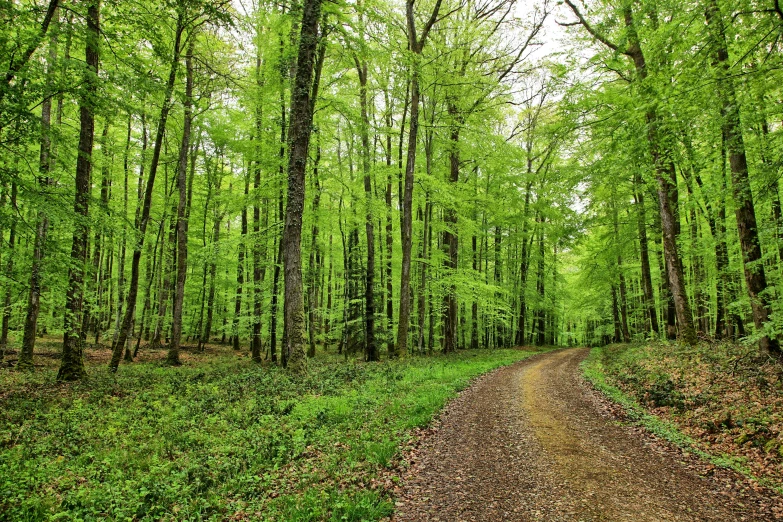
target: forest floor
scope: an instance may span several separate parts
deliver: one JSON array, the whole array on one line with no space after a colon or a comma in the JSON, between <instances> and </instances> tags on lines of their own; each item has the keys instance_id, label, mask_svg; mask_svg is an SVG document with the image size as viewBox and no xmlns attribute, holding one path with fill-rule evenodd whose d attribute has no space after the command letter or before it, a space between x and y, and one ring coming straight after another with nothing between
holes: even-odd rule
<instances>
[{"instance_id":1,"label":"forest floor","mask_svg":"<svg viewBox=\"0 0 783 522\"><path fill-rule=\"evenodd\" d=\"M569 349L540 355L490 373L448 405L441 416L406 458L411 464L397 493L395 521L455 521L514 520L581 521L617 520L640 521L756 521L781 519L783 499L776 493L747 480L743 476L686 453L617 415L618 409L583 380L580 364L588 354L589 349Z\"/></svg>"},{"instance_id":2,"label":"forest floor","mask_svg":"<svg viewBox=\"0 0 783 522\"><path fill-rule=\"evenodd\" d=\"M235 352L229 346L208 344L203 353L190 346L182 352L183 366L173 368L162 364L167 352L142 345L136 363L122 363L116 375L108 371L109 346L90 346L85 353L88 378L76 383L56 383L61 340L48 336L36 341L35 372L20 372L5 365L0 368L0 521L78 520L351 521L387 520L394 510L394 492L402 466L402 448L408 448L444 405L477 376L535 354L528 350L469 350L446 356L410 356L402 360L364 363L358 357L321 352L308 362L308 375L296 376L265 361L262 365L251 362L246 350ZM13 363L18 354L10 349L5 361Z\"/></svg>"}]
</instances>

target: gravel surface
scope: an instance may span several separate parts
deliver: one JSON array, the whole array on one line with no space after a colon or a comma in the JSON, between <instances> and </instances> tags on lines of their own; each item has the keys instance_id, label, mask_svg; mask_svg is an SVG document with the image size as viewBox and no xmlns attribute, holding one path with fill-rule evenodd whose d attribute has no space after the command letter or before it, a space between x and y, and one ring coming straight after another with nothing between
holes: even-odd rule
<instances>
[{"instance_id":1,"label":"gravel surface","mask_svg":"<svg viewBox=\"0 0 783 522\"><path fill-rule=\"evenodd\" d=\"M582 379L578 365L588 353L588 349L569 349L539 355L487 375L452 401L418 446L408 454L409 467L398 492L395 521L650 521L751 521L774 520L781 503L780 496L753 486L730 471L717 470L661 442L639 429L612 417L604 401Z\"/></svg>"}]
</instances>

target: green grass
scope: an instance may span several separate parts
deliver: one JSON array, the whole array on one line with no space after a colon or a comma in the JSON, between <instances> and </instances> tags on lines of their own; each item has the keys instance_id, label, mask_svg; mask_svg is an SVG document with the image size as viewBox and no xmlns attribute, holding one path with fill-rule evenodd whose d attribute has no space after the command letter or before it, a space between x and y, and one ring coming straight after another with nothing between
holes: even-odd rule
<instances>
[{"instance_id":1,"label":"green grass","mask_svg":"<svg viewBox=\"0 0 783 522\"><path fill-rule=\"evenodd\" d=\"M634 369L641 371L638 364L643 356L641 346L624 345L620 346L598 347L592 349L589 355L581 364L582 372L588 381L613 402L622 406L629 421L643 427L654 435L679 447L687 453L691 453L717 466L733 470L782 494L783 490L780 485L754 474L747 465L743 457L715 453L710 451L709 445L684 433L673 423L652 414L630 394L623 391L616 385L618 379L624 381L639 379L639 375L634 375ZM662 380L659 376L644 376L651 381Z\"/></svg>"},{"instance_id":2,"label":"green grass","mask_svg":"<svg viewBox=\"0 0 783 522\"><path fill-rule=\"evenodd\" d=\"M455 355L366 364L325 357L311 361L309 375L298 379L277 368L263 368L229 354L172 369L152 363L125 364L115 376L102 367L91 367L88 381L71 385L55 384L53 371L24 374L2 370L0 380L0 520L288 520L379 520L394 511L391 493L402 446L410 440L412 429L427 425L446 402L478 375L529 356L534 352L503 350L461 352Z\"/></svg>"}]
</instances>

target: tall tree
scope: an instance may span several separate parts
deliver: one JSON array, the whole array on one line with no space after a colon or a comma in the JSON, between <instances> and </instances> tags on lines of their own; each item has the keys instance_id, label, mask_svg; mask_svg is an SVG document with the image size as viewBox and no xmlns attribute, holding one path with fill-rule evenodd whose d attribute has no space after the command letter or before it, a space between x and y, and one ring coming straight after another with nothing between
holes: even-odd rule
<instances>
[{"instance_id":1,"label":"tall tree","mask_svg":"<svg viewBox=\"0 0 783 522\"><path fill-rule=\"evenodd\" d=\"M99 31L100 0L87 0L87 13L85 62L86 66L80 101L80 133L76 166L74 212L76 216L74 227L65 311L62 360L57 379L67 381L81 379L85 374L83 359L83 344L82 319L84 295L84 277L87 259L89 236L88 212L89 206L95 119L94 114L98 92Z\"/></svg>"},{"instance_id":2,"label":"tall tree","mask_svg":"<svg viewBox=\"0 0 783 522\"><path fill-rule=\"evenodd\" d=\"M182 50L182 40L186 22L187 13L184 8L177 10L172 56L157 128L149 172L140 213L136 223L137 236L134 247L131 263L131 275L125 308L125 316L122 322L119 334L113 346L113 353L109 365L112 371L117 371L125 342L130 334L136 310L136 303L140 273L140 264L145 238L147 226L149 221L155 180L159 164L165 133L166 123L172 107L172 96L178 72Z\"/></svg>"},{"instance_id":3,"label":"tall tree","mask_svg":"<svg viewBox=\"0 0 783 522\"><path fill-rule=\"evenodd\" d=\"M639 41L631 5L626 5L621 10L626 32L622 46L614 43L589 23L571 0L564 0L584 28L597 40L610 49L628 57L634 65L640 96L646 108L645 117L647 125L647 140L656 176L659 208L663 233L664 252L671 291L674 301L679 329L679 334L684 342L692 345L697 341L690 305L686 291L681 257L677 249L677 227L676 215L672 202L672 194L676 187L676 177L671 151L665 149L661 118L657 109L655 95L648 79L648 62Z\"/></svg>"},{"instance_id":4,"label":"tall tree","mask_svg":"<svg viewBox=\"0 0 783 522\"><path fill-rule=\"evenodd\" d=\"M743 137L740 110L730 70L731 66L722 15L716 0L707 0L705 12L714 51L717 77L716 92L721 108L721 132L728 151L732 183L732 193L736 206L735 213L741 249L746 285L750 300L754 324L758 332L762 333L759 342L759 347L763 352L779 357L783 355L777 339L765 332L765 327L770 318L771 311L754 204L748 171L748 164L745 145Z\"/></svg>"},{"instance_id":5,"label":"tall tree","mask_svg":"<svg viewBox=\"0 0 783 522\"><path fill-rule=\"evenodd\" d=\"M183 133L179 151L176 182L178 197L176 216L176 279L172 315L171 338L167 358L167 362L172 365L180 364L179 354L182 332L182 318L184 302L184 292L187 275L188 243L187 192L187 162L192 129L193 111L193 58L195 39L195 35L191 35L186 58L186 86L184 104ZM192 154L196 153L195 149Z\"/></svg>"},{"instance_id":6,"label":"tall tree","mask_svg":"<svg viewBox=\"0 0 783 522\"><path fill-rule=\"evenodd\" d=\"M404 190L402 198L401 236L402 242L402 258L400 284L400 301L396 350L391 356L404 356L407 350L411 308L411 293L410 288L412 240L412 217L413 191L419 123L420 86L420 56L432 28L438 19L442 0L437 0L430 16L423 27L420 37L417 33L414 9L415 0L406 0L406 16L409 50L412 54L411 69L411 89L408 146L404 180Z\"/></svg>"},{"instance_id":7,"label":"tall tree","mask_svg":"<svg viewBox=\"0 0 783 522\"><path fill-rule=\"evenodd\" d=\"M284 312L284 335L283 360L293 373L302 373L306 371L306 347L305 322L301 260L301 237L305 190L305 176L313 117L311 103L311 91L318 39L318 25L321 9L321 0L304 0L296 70L292 91L289 134L288 194L282 243L285 293Z\"/></svg>"}]
</instances>

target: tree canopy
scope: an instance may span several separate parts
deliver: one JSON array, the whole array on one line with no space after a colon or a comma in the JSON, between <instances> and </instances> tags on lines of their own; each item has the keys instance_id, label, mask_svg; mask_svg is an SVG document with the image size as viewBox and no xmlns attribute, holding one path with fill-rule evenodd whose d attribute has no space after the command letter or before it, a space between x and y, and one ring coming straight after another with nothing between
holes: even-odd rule
<instances>
[{"instance_id":1,"label":"tree canopy","mask_svg":"<svg viewBox=\"0 0 783 522\"><path fill-rule=\"evenodd\" d=\"M520 4L514 0L296 1L279 3L184 0L157 2L23 0L2 10L0 109L0 355L22 368L33 369L37 336L63 336L62 380L82 378L84 350L110 348L113 371L145 349L166 349L169 364L179 364L179 351L222 342L300 373L306 372L308 358L327 350L368 360L481 347L600 344L645 339L746 339L773 356L780 356L783 217L780 204L782 9L772 0L573 1Z\"/></svg>"}]
</instances>

